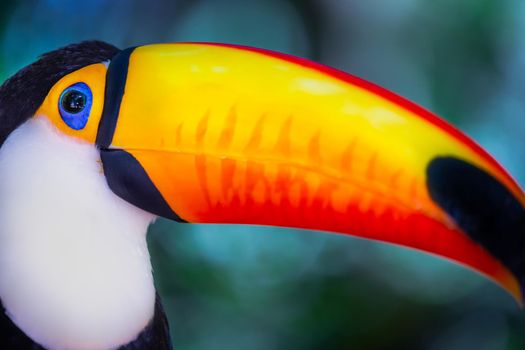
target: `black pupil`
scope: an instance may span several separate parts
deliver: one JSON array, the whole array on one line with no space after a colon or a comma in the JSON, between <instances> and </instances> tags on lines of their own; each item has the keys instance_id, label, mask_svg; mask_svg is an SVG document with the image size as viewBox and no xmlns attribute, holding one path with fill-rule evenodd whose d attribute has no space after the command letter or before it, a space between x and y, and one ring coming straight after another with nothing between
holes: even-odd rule
<instances>
[{"instance_id":1,"label":"black pupil","mask_svg":"<svg viewBox=\"0 0 525 350\"><path fill-rule=\"evenodd\" d=\"M62 102L62 106L65 111L73 114L81 112L84 108L86 103L86 95L80 91L74 90L69 90L63 97Z\"/></svg>"}]
</instances>

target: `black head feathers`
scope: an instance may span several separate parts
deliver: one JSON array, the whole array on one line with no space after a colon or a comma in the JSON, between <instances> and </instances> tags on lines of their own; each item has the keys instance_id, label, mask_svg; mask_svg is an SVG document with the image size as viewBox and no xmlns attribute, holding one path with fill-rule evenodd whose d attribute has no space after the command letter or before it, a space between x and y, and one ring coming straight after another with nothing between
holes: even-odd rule
<instances>
[{"instance_id":1,"label":"black head feathers","mask_svg":"<svg viewBox=\"0 0 525 350\"><path fill-rule=\"evenodd\" d=\"M44 100L53 85L66 75L88 65L110 60L121 50L109 44L99 41L87 41L76 44L72 44L54 51L42 55L39 60L24 68L3 83L0 89L0 147L12 131L34 115Z\"/></svg>"}]
</instances>

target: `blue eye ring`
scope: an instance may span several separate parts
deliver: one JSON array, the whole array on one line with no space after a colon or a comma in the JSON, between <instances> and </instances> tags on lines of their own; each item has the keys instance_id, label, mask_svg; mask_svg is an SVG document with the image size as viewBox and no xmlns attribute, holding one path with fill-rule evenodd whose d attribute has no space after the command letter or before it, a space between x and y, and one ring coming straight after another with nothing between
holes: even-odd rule
<instances>
[{"instance_id":1,"label":"blue eye ring","mask_svg":"<svg viewBox=\"0 0 525 350\"><path fill-rule=\"evenodd\" d=\"M70 86L63 91L60 96L58 106L62 120L71 128L75 130L80 130L84 128L88 121L93 100L92 92L88 85L82 82L78 82Z\"/></svg>"}]
</instances>

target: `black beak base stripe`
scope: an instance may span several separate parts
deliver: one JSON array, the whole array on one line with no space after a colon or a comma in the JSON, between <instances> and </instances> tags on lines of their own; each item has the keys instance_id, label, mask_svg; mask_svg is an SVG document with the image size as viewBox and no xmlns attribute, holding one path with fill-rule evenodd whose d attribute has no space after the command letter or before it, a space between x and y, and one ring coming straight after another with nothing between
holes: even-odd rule
<instances>
[{"instance_id":1,"label":"black beak base stripe","mask_svg":"<svg viewBox=\"0 0 525 350\"><path fill-rule=\"evenodd\" d=\"M101 159L103 163L105 176L109 186L115 194L132 204L144 210L159 216L180 222L187 222L174 213L138 161L130 154L122 150L101 150Z\"/></svg>"},{"instance_id":2,"label":"black beak base stripe","mask_svg":"<svg viewBox=\"0 0 525 350\"><path fill-rule=\"evenodd\" d=\"M96 144L99 149L107 182L113 192L128 202L153 214L180 222L187 222L175 214L153 183L146 172L135 158L124 150L109 149L116 129L122 100L125 90L129 64L129 59L135 47L120 51L111 61L106 77L105 96L103 110L97 133Z\"/></svg>"},{"instance_id":3,"label":"black beak base stripe","mask_svg":"<svg viewBox=\"0 0 525 350\"><path fill-rule=\"evenodd\" d=\"M106 77L104 104L103 110L97 133L96 144L100 149L107 149L111 144L116 127L122 99L125 91L130 56L136 47L131 47L120 52L111 60Z\"/></svg>"}]
</instances>

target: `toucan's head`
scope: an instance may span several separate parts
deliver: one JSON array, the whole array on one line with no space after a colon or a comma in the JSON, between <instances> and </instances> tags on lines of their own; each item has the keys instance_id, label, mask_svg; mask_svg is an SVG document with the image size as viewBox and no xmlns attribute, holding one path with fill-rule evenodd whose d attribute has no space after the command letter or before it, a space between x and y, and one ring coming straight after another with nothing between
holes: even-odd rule
<instances>
[{"instance_id":1,"label":"toucan's head","mask_svg":"<svg viewBox=\"0 0 525 350\"><path fill-rule=\"evenodd\" d=\"M525 195L518 185L498 163L469 138L431 113L384 89L347 74L304 60L263 50L219 44L187 43L152 45L120 50L101 42L86 42L51 52L7 81L0 90L0 144L5 142L16 128L30 121L39 120L74 143L90 144L100 153L101 169L111 190L127 202L156 215L188 223L233 223L284 226L351 234L407 246L448 258L468 266L493 279L521 302L525 286Z\"/></svg>"}]
</instances>

